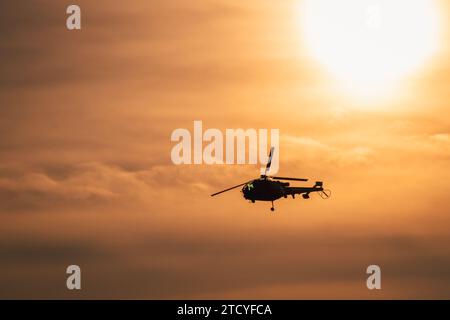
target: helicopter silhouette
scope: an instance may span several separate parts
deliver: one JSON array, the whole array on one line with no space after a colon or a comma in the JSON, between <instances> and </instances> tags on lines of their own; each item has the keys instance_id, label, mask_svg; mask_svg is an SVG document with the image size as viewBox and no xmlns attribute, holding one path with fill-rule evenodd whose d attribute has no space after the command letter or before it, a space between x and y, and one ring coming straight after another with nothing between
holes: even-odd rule
<instances>
[{"instance_id":1,"label":"helicopter silhouette","mask_svg":"<svg viewBox=\"0 0 450 320\"><path fill-rule=\"evenodd\" d=\"M269 171L274 151L274 147L271 147L269 155L268 162L266 166L265 173L258 178L240 184L212 194L210 196L215 196L242 186L243 197L253 203L256 201L271 201L272 207L269 209L274 212L275 208L273 202L283 197L286 198L290 195L294 199L296 194L302 195L303 199L310 199L310 192L317 192L324 199L330 198L331 191L323 188L323 181L316 181L312 187L290 187L290 182L282 182L285 181L308 181L308 179L287 177L271 176L267 175Z\"/></svg>"}]
</instances>

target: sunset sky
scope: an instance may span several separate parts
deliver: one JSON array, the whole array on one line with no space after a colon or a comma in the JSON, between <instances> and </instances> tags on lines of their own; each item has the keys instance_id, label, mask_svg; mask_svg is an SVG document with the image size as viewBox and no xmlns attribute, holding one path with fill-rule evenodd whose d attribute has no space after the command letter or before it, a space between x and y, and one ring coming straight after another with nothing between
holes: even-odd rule
<instances>
[{"instance_id":1,"label":"sunset sky","mask_svg":"<svg viewBox=\"0 0 450 320\"><path fill-rule=\"evenodd\" d=\"M67 1L30 1L0 2L0 222L0 298L191 299L245 298L328 299L450 298L450 88L449 1L414 0L404 7L405 0L360 0L340 1L348 6L333 8L322 4L336 1L285 0L281 1L255 0L75 1L81 8L82 30L68 31L65 26ZM258 176L260 165L174 165L170 159L172 131L178 128L193 130L193 120L202 120L204 128L280 129L280 175L322 180L333 196L324 202L317 194L308 199L280 199L273 214L268 203L247 203L238 189L211 199L210 194ZM66 290L66 266L79 265L82 271L82 291ZM382 290L366 289L366 267L374 263L382 267ZM365 29L366 6L383 9L381 29ZM341 22L342 29L331 24Z\"/></svg>"}]
</instances>

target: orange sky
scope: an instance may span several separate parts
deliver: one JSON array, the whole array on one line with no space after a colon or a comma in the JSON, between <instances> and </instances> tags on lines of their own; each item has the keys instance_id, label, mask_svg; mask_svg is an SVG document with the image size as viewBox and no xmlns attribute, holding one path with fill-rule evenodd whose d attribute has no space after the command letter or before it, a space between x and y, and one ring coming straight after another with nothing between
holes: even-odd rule
<instances>
[{"instance_id":1,"label":"orange sky","mask_svg":"<svg viewBox=\"0 0 450 320\"><path fill-rule=\"evenodd\" d=\"M336 89L336 83L309 54L301 35L298 8L299 1L131 1L76 1L82 10L82 31L65 30L65 4L43 1L0 5L0 18L2 30L0 76L0 298L313 298L450 298L450 225L448 195L450 176L449 63L448 24L442 23L440 50L422 69L404 79L396 97L385 101L360 102ZM237 190L212 199L209 194L258 176L260 166L174 166L170 159L170 133L178 127L192 130L193 120L202 120L205 128L280 128L280 175L322 179L334 194L327 202L319 198L279 200L273 215L267 203L247 204ZM71 264L81 265L83 290L75 293L65 289L65 268ZM382 268L382 291L367 291L365 268L372 263ZM439 2L443 22L448 21L449 3Z\"/></svg>"}]
</instances>

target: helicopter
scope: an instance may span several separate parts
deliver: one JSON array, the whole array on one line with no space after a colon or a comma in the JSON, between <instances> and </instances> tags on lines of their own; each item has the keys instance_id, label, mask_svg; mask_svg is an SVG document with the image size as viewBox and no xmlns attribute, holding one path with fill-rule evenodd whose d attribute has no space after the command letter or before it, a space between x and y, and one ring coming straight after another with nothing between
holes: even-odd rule
<instances>
[{"instance_id":1,"label":"helicopter","mask_svg":"<svg viewBox=\"0 0 450 320\"><path fill-rule=\"evenodd\" d=\"M316 181L312 187L290 187L290 183L285 181L301 181L305 182L309 179L274 176L267 175L270 169L272 159L274 151L274 147L271 147L267 164L265 169L265 173L260 176L260 178L254 179L212 194L211 197L215 196L234 189L243 186L242 190L243 196L246 200L250 200L253 204L256 201L270 201L272 205L270 209L271 211L275 211L274 201L283 197L286 198L291 195L294 200L296 194L301 195L305 199L310 199L310 192L316 192L324 199L330 198L331 191L323 188L323 181Z\"/></svg>"}]
</instances>

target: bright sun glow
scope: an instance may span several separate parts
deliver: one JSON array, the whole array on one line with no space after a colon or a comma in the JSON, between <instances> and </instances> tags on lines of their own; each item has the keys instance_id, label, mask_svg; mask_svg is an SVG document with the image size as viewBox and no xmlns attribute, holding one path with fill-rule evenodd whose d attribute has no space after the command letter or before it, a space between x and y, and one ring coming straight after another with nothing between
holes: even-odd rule
<instances>
[{"instance_id":1,"label":"bright sun glow","mask_svg":"<svg viewBox=\"0 0 450 320\"><path fill-rule=\"evenodd\" d=\"M313 56L347 89L356 96L367 97L381 96L390 92L400 80L423 65L437 49L438 39L438 18L436 4L431 0L304 0L302 8L302 26L306 43Z\"/></svg>"}]
</instances>

